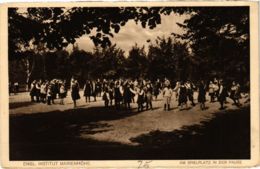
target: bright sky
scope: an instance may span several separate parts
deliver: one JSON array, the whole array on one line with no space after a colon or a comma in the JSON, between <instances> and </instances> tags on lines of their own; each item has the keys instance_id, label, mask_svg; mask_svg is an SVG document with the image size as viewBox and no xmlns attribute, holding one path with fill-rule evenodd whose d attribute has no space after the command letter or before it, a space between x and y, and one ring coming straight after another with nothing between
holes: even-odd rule
<instances>
[{"instance_id":1,"label":"bright sky","mask_svg":"<svg viewBox=\"0 0 260 169\"><path fill-rule=\"evenodd\" d=\"M114 37L110 38L112 42L112 44L116 43L118 47L119 47L124 50L126 55L128 55L130 48L135 45L135 42L140 47L144 45L145 47L146 52L149 44L147 41L148 40L152 41L149 43L153 43L154 41L158 36L161 37L163 36L168 37L174 32L174 33L183 34L184 30L177 25L176 23L183 23L184 20L190 17L190 15L180 15L172 13L170 14L172 15L161 15L161 24L157 25L156 28L152 29L147 28L143 28L139 22L138 26L133 20L128 21L125 26L121 27L119 33L114 33ZM87 51L93 51L94 45L92 41L87 34L76 40L76 43L80 49ZM26 8L19 8L20 13L24 13L26 10ZM72 45L70 45L66 48L68 51L72 51ZM94 33L95 35L95 31L91 31Z\"/></svg>"},{"instance_id":2,"label":"bright sky","mask_svg":"<svg viewBox=\"0 0 260 169\"><path fill-rule=\"evenodd\" d=\"M156 26L156 28L152 29L146 28L142 28L141 24L136 25L136 23L132 20L128 21L126 25L120 28L120 29L119 33L115 34L114 33L114 38L111 38L112 44L116 43L118 47L119 47L124 50L126 55L128 55L128 53L132 46L134 46L136 42L138 46L142 46L145 45L147 51L147 48L148 44L147 40L151 40L151 42L150 43L154 41L158 36L161 37L163 36L168 37L172 32L181 34L185 31L176 24L177 23L183 23L184 20L190 16L186 15L181 15L173 14L172 12L172 14L168 16L162 15L161 18L161 24ZM77 39L76 43L78 44L79 49L82 49L88 51L92 51L94 46L93 42L92 41L87 35L85 35L78 39ZM66 49L70 50L73 49L71 45Z\"/></svg>"}]
</instances>

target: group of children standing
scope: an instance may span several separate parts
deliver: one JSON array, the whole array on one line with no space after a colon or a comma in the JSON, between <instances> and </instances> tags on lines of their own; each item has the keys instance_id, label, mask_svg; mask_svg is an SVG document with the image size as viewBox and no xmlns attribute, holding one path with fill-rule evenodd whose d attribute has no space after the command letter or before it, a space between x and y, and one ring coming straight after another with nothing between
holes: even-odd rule
<instances>
[{"instance_id":1,"label":"group of children standing","mask_svg":"<svg viewBox=\"0 0 260 169\"><path fill-rule=\"evenodd\" d=\"M34 102L39 102L46 103L49 105L54 104L54 100L58 98L59 96L60 100L60 104L64 104L64 99L67 95L67 91L65 87L65 81L57 80L58 79L54 79L50 81L43 81L39 80L39 81L34 80L31 84L30 91L31 101Z\"/></svg>"},{"instance_id":2,"label":"group of children standing","mask_svg":"<svg viewBox=\"0 0 260 169\"><path fill-rule=\"evenodd\" d=\"M135 81L127 79L128 80L117 79L119 80L110 80L106 81L106 80L102 82L102 91L103 93L102 98L104 101L105 107L109 107L109 104L111 107L114 101L115 107L118 110L122 108L129 110L131 109L130 104L131 103L135 103L135 101L138 105L138 111L143 111L144 107L144 103L145 105L147 110L149 109L153 109L152 102L153 93L153 89L150 81ZM84 95L86 99L86 102L90 101L90 97L92 96L94 97L94 101L96 101L96 90L95 86L96 86L95 82L88 80L87 80L84 86L83 91Z\"/></svg>"},{"instance_id":3,"label":"group of children standing","mask_svg":"<svg viewBox=\"0 0 260 169\"><path fill-rule=\"evenodd\" d=\"M239 106L241 105L239 101L240 97L241 99L240 87L239 83L233 81L230 90L230 95L229 95L226 84L225 86L222 80L215 80L214 83L210 81L208 88L204 80L202 80L198 83L197 87L192 83L189 81L185 82L177 82L174 89L171 89L169 80L165 82L165 84L164 89L162 90L164 101L164 110L170 110L170 104L173 92L176 92L176 100L178 100L178 106L181 111L185 105L187 108L187 102L190 101L192 106L195 106L193 95L194 91L197 90L198 92L198 96L197 100L200 105L201 110L205 110L207 108L205 107L207 88L209 93L210 98L210 102L215 102L217 97L217 101L219 101L221 110L224 109L224 104L226 101L226 97L230 97L234 102L235 105Z\"/></svg>"},{"instance_id":4,"label":"group of children standing","mask_svg":"<svg viewBox=\"0 0 260 169\"><path fill-rule=\"evenodd\" d=\"M191 102L191 106L195 106L194 99L194 90L198 91L198 96L197 100L200 105L201 110L205 110L206 95L207 89L210 97L210 102L219 101L220 103L220 109L224 109L224 104L226 101L226 97L230 97L234 102L235 105L240 106L240 85L234 81L229 91L227 89L222 80L218 80L210 81L208 86L202 79L196 86L190 81L182 82L184 81L177 82L173 88L171 82L166 78L163 83L159 79L153 83L149 80L133 80L129 79L105 80L101 81L98 79L97 81L93 80L86 80L83 90L83 94L86 102L90 102L92 96L96 102L96 96L102 97L105 107L108 107L114 105L117 110L122 109L130 110L131 108L130 103L137 103L138 107L138 111L143 111L146 107L146 110L150 109L153 110L153 98L157 99L157 96L162 92L163 100L163 107L165 111L169 111L171 108L171 100L174 94L180 110L184 107L188 107L187 102ZM50 81L32 81L30 92L32 102L41 102L49 104L47 105L53 104L56 97L60 98L60 104L64 104L64 99L67 95L66 82L61 80L54 79ZM79 92L80 88L78 81L74 79L71 79L70 87L71 89L71 95L75 108L76 106L76 101L81 98Z\"/></svg>"}]
</instances>

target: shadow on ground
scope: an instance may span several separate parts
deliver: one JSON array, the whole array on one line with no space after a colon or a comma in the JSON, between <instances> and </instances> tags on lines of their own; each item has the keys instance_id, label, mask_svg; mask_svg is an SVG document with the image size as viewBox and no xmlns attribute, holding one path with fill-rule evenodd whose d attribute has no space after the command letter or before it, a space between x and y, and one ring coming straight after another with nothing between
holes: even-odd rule
<instances>
[{"instance_id":1,"label":"shadow on ground","mask_svg":"<svg viewBox=\"0 0 260 169\"><path fill-rule=\"evenodd\" d=\"M27 107L37 103L29 101L27 102L17 102L9 103L9 109L13 109L21 107Z\"/></svg>"},{"instance_id":2,"label":"shadow on ground","mask_svg":"<svg viewBox=\"0 0 260 169\"><path fill-rule=\"evenodd\" d=\"M250 159L250 113L249 108L243 108L243 109L231 111L227 111L220 113L215 114L215 117L210 121L205 121L201 122L202 125L183 126L180 130L175 130L171 132L153 131L148 134L141 135L135 138L131 138L131 141L137 143L142 147L153 147L154 149L163 150L162 152L158 151L163 159L169 159L173 158L178 159Z\"/></svg>"},{"instance_id":3,"label":"shadow on ground","mask_svg":"<svg viewBox=\"0 0 260 169\"><path fill-rule=\"evenodd\" d=\"M250 158L250 115L249 107L234 111L226 111L223 113L217 113L214 119L208 122L203 122L202 125L185 126L180 130L176 130L172 132L153 131L148 134L139 136L130 140L140 144L137 146L131 146L118 143L97 141L92 139L83 139L79 137L84 125L84 132L90 134L95 134L95 132L103 132L108 130L91 130L110 126L105 123L99 123L99 121L104 121L120 119L135 115L138 113L121 111L117 112L112 109L108 109L100 107L92 107L90 108L79 108L75 110L57 111L51 112L17 116L10 116L10 160L93 160L154 159L243 159Z\"/></svg>"}]
</instances>

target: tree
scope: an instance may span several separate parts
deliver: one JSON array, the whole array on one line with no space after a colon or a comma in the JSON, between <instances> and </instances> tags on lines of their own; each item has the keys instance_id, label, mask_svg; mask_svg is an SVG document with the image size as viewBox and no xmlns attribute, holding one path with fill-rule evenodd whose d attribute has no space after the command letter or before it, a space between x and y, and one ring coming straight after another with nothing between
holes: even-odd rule
<instances>
[{"instance_id":1,"label":"tree","mask_svg":"<svg viewBox=\"0 0 260 169\"><path fill-rule=\"evenodd\" d=\"M116 46L116 44L113 45L109 47L103 48L96 47L94 50L93 55L93 60L91 61L90 68L90 74L92 78L98 78L96 77L103 78L117 78L121 76L124 76L124 69L123 65L125 62L125 60L124 51Z\"/></svg>"},{"instance_id":2,"label":"tree","mask_svg":"<svg viewBox=\"0 0 260 169\"><path fill-rule=\"evenodd\" d=\"M93 56L92 53L84 51L85 50L79 50L77 46L75 47L74 47L72 52L69 57L69 65L66 69L71 73L67 73L69 74L69 77L73 76L78 78L78 80L83 81L88 78L89 78L90 74L91 59L92 60L93 60ZM67 76L68 78L68 75Z\"/></svg>"},{"instance_id":3,"label":"tree","mask_svg":"<svg viewBox=\"0 0 260 169\"><path fill-rule=\"evenodd\" d=\"M129 52L129 55L126 62L126 67L127 75L132 77L139 78L137 77L141 77L143 78L147 76L148 65L148 61L144 48L144 46L140 48L140 47L136 46L138 45L136 43L135 46L133 46Z\"/></svg>"},{"instance_id":4,"label":"tree","mask_svg":"<svg viewBox=\"0 0 260 169\"><path fill-rule=\"evenodd\" d=\"M187 47L185 43L182 43L171 37L166 38L164 37L157 37L155 44L150 44L149 47L148 57L149 61L149 75L151 79L169 77L167 78L178 80L182 80L186 79L191 76L190 75L191 71L189 70L192 66L190 59L191 59Z\"/></svg>"},{"instance_id":5,"label":"tree","mask_svg":"<svg viewBox=\"0 0 260 169\"><path fill-rule=\"evenodd\" d=\"M215 76L228 77L235 76L238 74L243 74L244 76L236 77L241 80L248 80L249 76L249 7L200 7L192 9L191 17L183 22L185 23L178 25L187 30L187 32L183 35L179 35L173 34L177 37L188 42L197 61L197 72L201 77L208 78Z\"/></svg>"}]
</instances>

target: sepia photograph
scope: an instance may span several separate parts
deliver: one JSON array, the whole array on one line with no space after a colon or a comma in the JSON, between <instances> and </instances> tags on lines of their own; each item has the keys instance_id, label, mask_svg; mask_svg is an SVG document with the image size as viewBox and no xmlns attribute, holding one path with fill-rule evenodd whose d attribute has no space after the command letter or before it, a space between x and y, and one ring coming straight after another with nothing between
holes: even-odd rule
<instances>
[{"instance_id":1,"label":"sepia photograph","mask_svg":"<svg viewBox=\"0 0 260 169\"><path fill-rule=\"evenodd\" d=\"M10 162L16 161L117 160L250 160L252 156L252 145L251 120L253 112L251 102L252 74L252 52L250 46L252 42L250 15L251 9L249 5L229 6L171 6L167 5L149 6L142 5L132 6L63 6L61 2L58 6L34 7L28 5L7 7L8 51L8 89L9 97L7 101L9 106L8 121L9 135L8 156Z\"/></svg>"}]
</instances>

